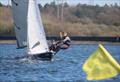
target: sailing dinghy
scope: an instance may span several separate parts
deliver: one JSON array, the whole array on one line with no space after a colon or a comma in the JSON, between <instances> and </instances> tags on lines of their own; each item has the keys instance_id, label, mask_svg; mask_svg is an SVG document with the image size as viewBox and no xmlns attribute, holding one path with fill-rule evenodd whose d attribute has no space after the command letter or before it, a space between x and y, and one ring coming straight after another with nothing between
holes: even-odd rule
<instances>
[{"instance_id":1,"label":"sailing dinghy","mask_svg":"<svg viewBox=\"0 0 120 82\"><path fill-rule=\"evenodd\" d=\"M27 47L27 51L29 56L33 56L39 58L45 58L52 59L53 55L50 51L48 45L46 38L46 37L43 26L41 18L40 13L36 0L12 0L12 6L13 14L15 33L16 33L17 47L18 49L25 48Z\"/></svg>"}]
</instances>

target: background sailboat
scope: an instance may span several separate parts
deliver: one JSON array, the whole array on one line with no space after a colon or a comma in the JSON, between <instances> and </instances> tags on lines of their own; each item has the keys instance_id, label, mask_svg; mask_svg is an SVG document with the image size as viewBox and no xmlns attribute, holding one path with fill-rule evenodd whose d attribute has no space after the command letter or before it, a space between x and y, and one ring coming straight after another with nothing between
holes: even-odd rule
<instances>
[{"instance_id":1,"label":"background sailboat","mask_svg":"<svg viewBox=\"0 0 120 82\"><path fill-rule=\"evenodd\" d=\"M41 18L40 13L36 0L12 0L12 4L13 16L15 28L16 37L17 41L17 46L18 48L22 48L27 47L27 51L29 55L35 55L43 57L50 57L51 59L51 54L49 50L49 49L45 35L44 29L43 27Z\"/></svg>"}]
</instances>

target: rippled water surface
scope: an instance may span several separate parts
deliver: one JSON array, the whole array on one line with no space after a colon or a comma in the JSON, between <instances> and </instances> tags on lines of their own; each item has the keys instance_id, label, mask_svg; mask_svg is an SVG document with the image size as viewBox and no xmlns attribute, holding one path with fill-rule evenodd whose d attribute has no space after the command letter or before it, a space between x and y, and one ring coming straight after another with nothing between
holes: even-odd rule
<instances>
[{"instance_id":1,"label":"rippled water surface","mask_svg":"<svg viewBox=\"0 0 120 82\"><path fill-rule=\"evenodd\" d=\"M0 82L120 82L120 75L110 79L99 81L88 81L86 80L86 76L82 69L82 66L86 59L96 50L97 46L98 45L73 45L67 50L60 51L54 58L54 61L45 61L35 60L33 61L28 59L22 58L20 57L24 57L27 55L25 49L19 50L16 49L16 45L13 44L11 45L0 44ZM105 45L105 47L117 60L120 64L120 45Z\"/></svg>"}]
</instances>

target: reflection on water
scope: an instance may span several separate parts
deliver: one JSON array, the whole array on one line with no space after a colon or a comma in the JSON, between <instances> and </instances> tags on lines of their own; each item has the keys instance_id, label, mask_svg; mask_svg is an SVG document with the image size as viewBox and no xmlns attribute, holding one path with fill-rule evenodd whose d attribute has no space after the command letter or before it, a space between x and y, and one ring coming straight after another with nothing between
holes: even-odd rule
<instances>
[{"instance_id":1,"label":"reflection on water","mask_svg":"<svg viewBox=\"0 0 120 82\"><path fill-rule=\"evenodd\" d=\"M54 61L45 61L35 60L31 60L25 57L26 56L26 52L24 49L18 50L17 50L15 45L2 45L1 43L0 48L0 82L17 82L15 81L19 82L24 81L24 82L28 81L32 82L90 82L86 80L86 76L82 69L82 66L86 59L96 50L97 46L98 45L72 45L70 49L62 51L61 51L55 56ZM114 45L105 45L105 48L116 58L119 63L120 61L120 46ZM120 75L118 75L118 76L111 79L104 80L100 81L91 81L94 82L120 82Z\"/></svg>"}]
</instances>

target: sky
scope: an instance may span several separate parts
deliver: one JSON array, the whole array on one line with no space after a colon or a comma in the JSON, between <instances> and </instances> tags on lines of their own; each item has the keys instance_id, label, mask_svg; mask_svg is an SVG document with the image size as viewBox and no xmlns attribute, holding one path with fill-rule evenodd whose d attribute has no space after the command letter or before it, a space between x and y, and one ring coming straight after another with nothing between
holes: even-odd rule
<instances>
[{"instance_id":1,"label":"sky","mask_svg":"<svg viewBox=\"0 0 120 82\"><path fill-rule=\"evenodd\" d=\"M120 7L120 0L64 0L64 2L66 2L70 5L75 5L79 3L83 4L96 5L96 4L99 5L104 6L102 5L108 4L109 5L117 3ZM39 4L40 2L43 6L44 5L47 3L50 3L55 0L37 0ZM10 4L10 0L0 0L1 3L6 4ZM60 1L61 0L59 0L59 1Z\"/></svg>"}]
</instances>

